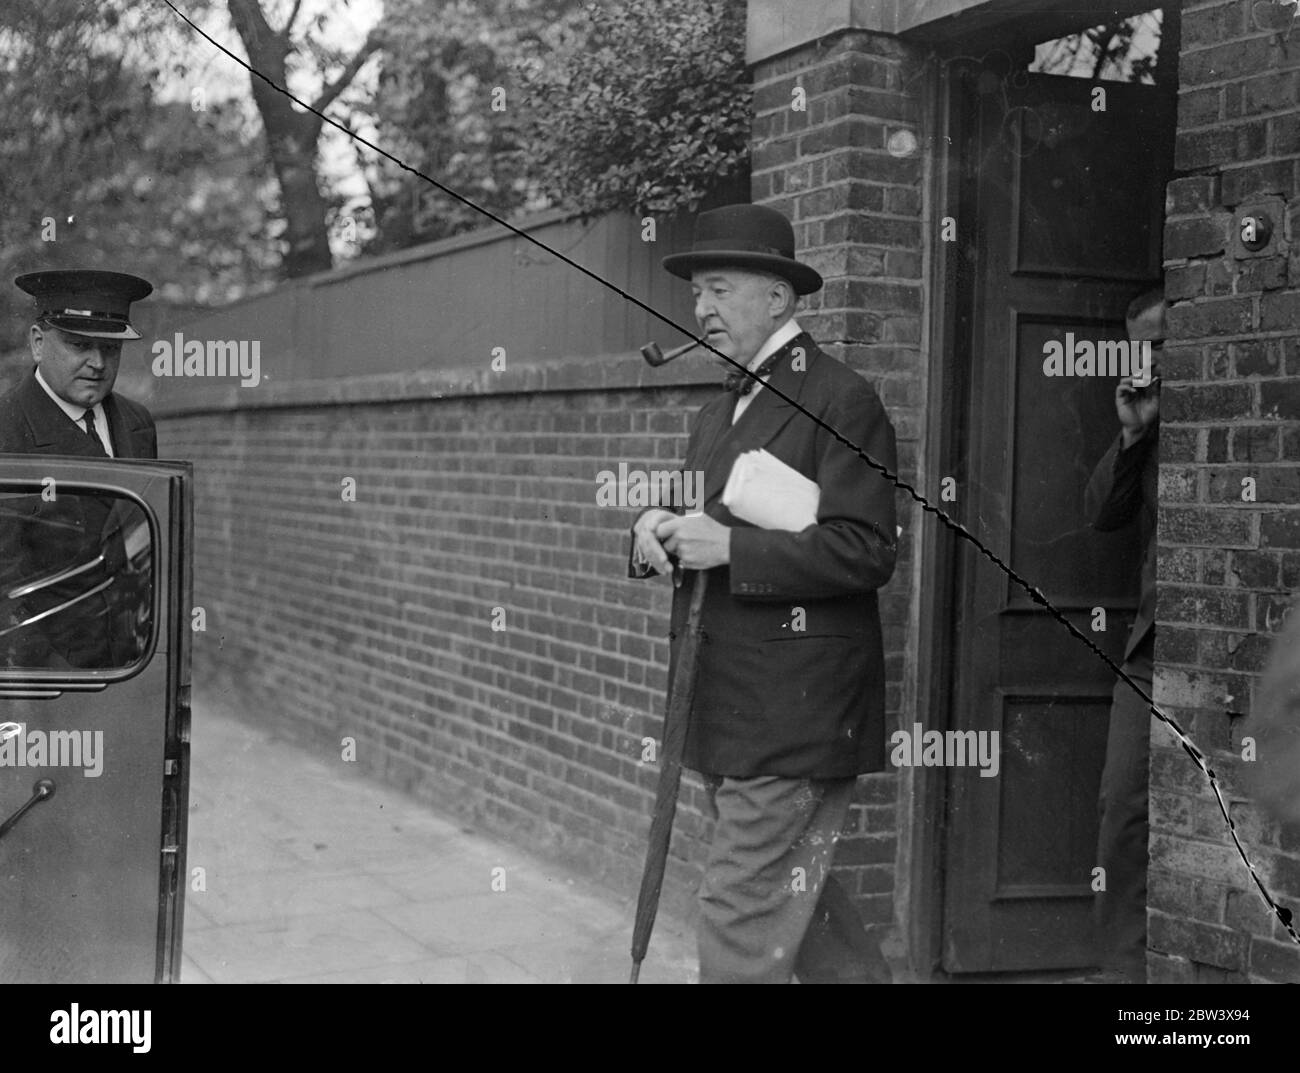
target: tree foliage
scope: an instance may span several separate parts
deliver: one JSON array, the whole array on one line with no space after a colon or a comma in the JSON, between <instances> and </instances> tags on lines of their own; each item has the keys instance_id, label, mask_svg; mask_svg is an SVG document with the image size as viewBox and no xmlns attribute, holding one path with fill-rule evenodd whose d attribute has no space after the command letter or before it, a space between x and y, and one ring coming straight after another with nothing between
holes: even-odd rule
<instances>
[{"instance_id":1,"label":"tree foliage","mask_svg":"<svg viewBox=\"0 0 1300 1073\"><path fill-rule=\"evenodd\" d=\"M372 32L358 48L345 52L326 44L319 35L330 20L326 11L300 22L303 0L296 0L277 29L269 22L267 0L224 0L230 19L244 46L251 67L281 88L289 89L290 75L306 69L319 88L303 98L311 107L305 110L262 78L249 73L250 90L262 122L264 141L280 192L279 211L284 224L285 253L283 267L285 275L295 277L326 270L333 266L328 229L332 201L321 188L318 158L324 120L320 117L351 87L358 74L380 46L380 32Z\"/></svg>"},{"instance_id":2,"label":"tree foliage","mask_svg":"<svg viewBox=\"0 0 1300 1073\"><path fill-rule=\"evenodd\" d=\"M382 32L385 45L375 90L357 103L351 121L374 126L376 143L403 161L501 216L545 206L535 166L522 154L519 124L524 111L515 68L530 51L549 52L580 13L578 0L388 0ZM369 191L370 253L402 248L484 225L484 216L378 155L359 148L358 157Z\"/></svg>"},{"instance_id":3,"label":"tree foliage","mask_svg":"<svg viewBox=\"0 0 1300 1073\"><path fill-rule=\"evenodd\" d=\"M149 57L166 55L170 24L119 0L90 4L60 0L15 0L0 13L0 144L5 148L0 192L7 210L0 219L0 349L18 345L25 330L29 299L9 283L16 273L43 268L81 266L131 271L150 279L163 299L186 304L224 302L273 277L280 255L278 240L266 223L275 198L264 154L237 102L215 104L196 112L187 101L160 99L159 88L170 74Z\"/></svg>"},{"instance_id":4,"label":"tree foliage","mask_svg":"<svg viewBox=\"0 0 1300 1073\"><path fill-rule=\"evenodd\" d=\"M344 216L360 222L354 253L399 249L483 225L483 216L339 133L322 134L321 121L253 79L248 97L191 108L191 87L243 77L161 5L127 0L1 0L0 10L0 192L7 209L0 222L0 347L12 345L24 325L13 315L27 300L6 282L21 270L77 264L132 270L153 280L163 298L182 303L223 303L276 277L330 267L329 228ZM238 33L255 65L399 157L502 217L556 202L585 211L695 209L718 185L746 168L750 115L743 55L744 0L657 0L653 5L584 4L579 0L385 0L382 17L359 48L330 45L330 21L345 8L297 0L186 0L191 17L230 14L225 40ZM331 184L322 170L321 147L345 144L358 163L353 189ZM183 65L197 55L208 65L199 79Z\"/></svg>"},{"instance_id":5,"label":"tree foliage","mask_svg":"<svg viewBox=\"0 0 1300 1073\"><path fill-rule=\"evenodd\" d=\"M612 210L670 212L680 209L695 211L714 189L747 171L751 116L750 88L744 61L745 3L741 0L659 0L652 4L620 5L588 3L580 30L551 55L535 50L522 64L529 97L522 150L544 191L556 200L591 213Z\"/></svg>"},{"instance_id":6,"label":"tree foliage","mask_svg":"<svg viewBox=\"0 0 1300 1073\"><path fill-rule=\"evenodd\" d=\"M1031 70L1042 73L1085 77L1091 80L1106 79L1148 84L1154 82L1161 48L1166 42L1163 32L1163 16L1159 10L1106 22L1078 33L1068 35L1040 45ZM1177 55L1170 56L1165 48L1164 62L1177 65Z\"/></svg>"}]
</instances>

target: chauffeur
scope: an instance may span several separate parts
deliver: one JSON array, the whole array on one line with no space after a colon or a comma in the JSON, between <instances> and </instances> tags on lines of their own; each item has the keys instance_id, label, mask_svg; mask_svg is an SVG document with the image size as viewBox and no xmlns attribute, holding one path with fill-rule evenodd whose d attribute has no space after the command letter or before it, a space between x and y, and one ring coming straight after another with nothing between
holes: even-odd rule
<instances>
[{"instance_id":1,"label":"chauffeur","mask_svg":"<svg viewBox=\"0 0 1300 1073\"><path fill-rule=\"evenodd\" d=\"M17 387L0 399L0 452L144 458L157 458L154 421L144 406L113 393L123 342L141 338L128 319L130 304L150 294L153 287L143 279L122 273L86 270L32 272L18 277L14 284L35 298L35 317L27 337L35 367Z\"/></svg>"},{"instance_id":2,"label":"chauffeur","mask_svg":"<svg viewBox=\"0 0 1300 1073\"><path fill-rule=\"evenodd\" d=\"M699 955L702 982L888 982L890 969L864 929L848 894L830 873L835 841L847 818L857 776L885 766L885 671L876 591L892 576L896 554L893 486L764 383L780 391L892 470L895 466L895 431L869 382L823 352L793 318L797 297L821 288L819 273L795 259L793 228L780 213L764 207L738 204L703 213L697 220L693 249L664 259L668 272L691 281L697 319L711 346L757 374L761 383L735 373L730 390L709 401L694 418L684 468L704 473L703 514L693 517L651 508L634 522L630 574L639 578L668 570L670 553L686 568L711 571L701 619L703 635L684 763L703 775L716 824L700 890ZM758 529L731 515L720 498L736 456L760 447L816 483L821 491L816 523L799 532ZM672 614L673 661L684 629L690 586L675 591Z\"/></svg>"},{"instance_id":3,"label":"chauffeur","mask_svg":"<svg viewBox=\"0 0 1300 1073\"><path fill-rule=\"evenodd\" d=\"M18 277L14 283L35 298L34 322L28 332L34 366L18 386L0 399L0 452L102 458L157 458L154 420L142 405L113 393L123 341L141 338L128 319L130 303L150 294L151 284L134 276L115 272L76 270L36 272ZM71 494L46 502L42 496L16 498L0 523L0 582L45 580L23 596L5 597L15 586L0 584L0 666L59 668L100 668L120 665L134 658L134 632L126 626L132 598L118 567L124 554L121 527L129 512L123 500ZM57 577L71 566L82 566L73 577Z\"/></svg>"}]
</instances>

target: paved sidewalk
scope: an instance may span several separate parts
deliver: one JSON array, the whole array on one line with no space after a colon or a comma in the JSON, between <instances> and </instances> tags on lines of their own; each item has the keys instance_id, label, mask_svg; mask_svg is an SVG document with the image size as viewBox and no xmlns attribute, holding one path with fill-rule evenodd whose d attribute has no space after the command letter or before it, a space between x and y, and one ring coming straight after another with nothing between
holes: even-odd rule
<instances>
[{"instance_id":1,"label":"paved sidewalk","mask_svg":"<svg viewBox=\"0 0 1300 1073\"><path fill-rule=\"evenodd\" d=\"M183 982L269 982L626 983L634 904L502 841L466 832L455 822L339 762L330 764L251 725L200 707L194 712L188 866L192 880L186 896ZM660 915L641 981L691 983L696 976L694 941L678 922ZM202 867L205 890L193 890L193 869ZM504 875L505 891L493 891L493 880Z\"/></svg>"}]
</instances>

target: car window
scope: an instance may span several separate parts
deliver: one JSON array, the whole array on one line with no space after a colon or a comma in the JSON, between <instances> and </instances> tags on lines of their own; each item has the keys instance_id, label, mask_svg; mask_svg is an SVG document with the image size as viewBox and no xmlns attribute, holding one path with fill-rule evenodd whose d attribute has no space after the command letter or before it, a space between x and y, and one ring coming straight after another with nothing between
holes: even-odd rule
<instances>
[{"instance_id":1,"label":"car window","mask_svg":"<svg viewBox=\"0 0 1300 1073\"><path fill-rule=\"evenodd\" d=\"M152 538L147 513L137 501L109 493L55 491L51 480L44 486L0 488L0 671L49 671L125 669L139 662L150 650L153 629L154 579Z\"/></svg>"}]
</instances>

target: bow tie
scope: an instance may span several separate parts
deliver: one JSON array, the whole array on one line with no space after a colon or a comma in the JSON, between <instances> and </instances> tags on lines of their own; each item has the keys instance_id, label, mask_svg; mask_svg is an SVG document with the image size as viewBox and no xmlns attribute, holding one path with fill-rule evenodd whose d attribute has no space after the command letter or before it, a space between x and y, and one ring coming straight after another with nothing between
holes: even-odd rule
<instances>
[{"instance_id":1,"label":"bow tie","mask_svg":"<svg viewBox=\"0 0 1300 1073\"><path fill-rule=\"evenodd\" d=\"M737 370L727 374L724 383L725 389L736 393L739 398L747 396L753 389L757 381L741 371ZM754 372L754 377L761 378L769 375L777 363L784 354L787 348L781 347L764 361Z\"/></svg>"}]
</instances>

